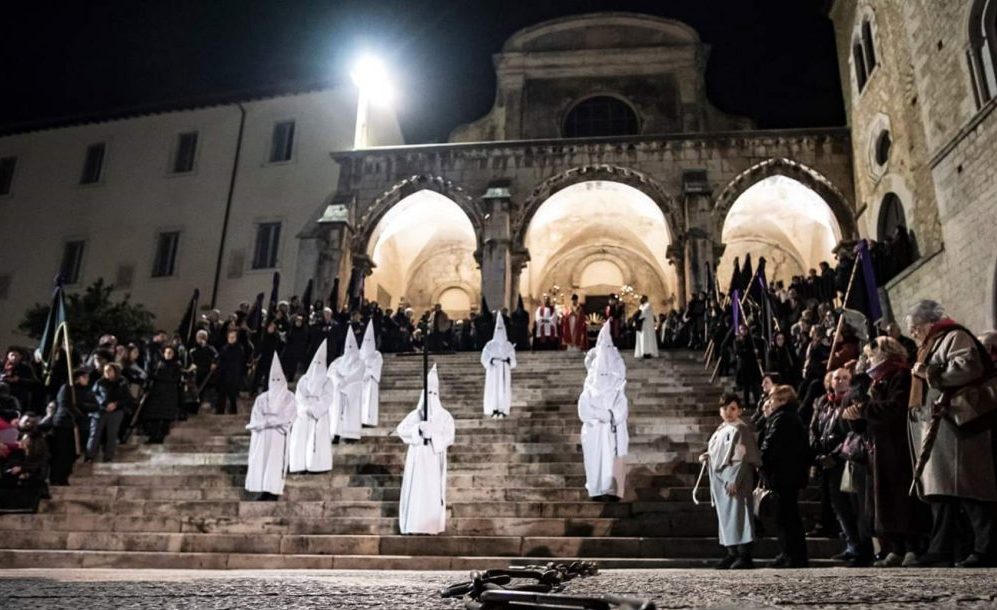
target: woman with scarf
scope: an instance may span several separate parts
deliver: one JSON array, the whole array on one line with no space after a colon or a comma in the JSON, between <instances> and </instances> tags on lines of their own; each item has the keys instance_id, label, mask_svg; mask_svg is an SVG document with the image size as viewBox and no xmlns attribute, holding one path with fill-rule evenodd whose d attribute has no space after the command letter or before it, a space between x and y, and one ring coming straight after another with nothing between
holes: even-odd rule
<instances>
[{"instance_id":1,"label":"woman with scarf","mask_svg":"<svg viewBox=\"0 0 997 610\"><path fill-rule=\"evenodd\" d=\"M989 369L988 357L973 335L946 315L943 307L935 301L922 300L911 309L906 320L910 334L919 344L912 380L909 404L909 432L915 460L922 451L925 439L934 425L938 431L922 474L915 480L918 496L930 505L932 514L932 530L928 551L918 559L917 566L948 566L956 559L956 567L977 567L985 565L990 559L993 526L992 503L997 501L997 484L991 439L992 432L988 430L968 436L962 435L947 417L933 418L933 410L944 407L945 394L979 380ZM961 511L968 517L973 533L973 551L964 557L956 558Z\"/></svg>"},{"instance_id":2,"label":"woman with scarf","mask_svg":"<svg viewBox=\"0 0 997 610\"><path fill-rule=\"evenodd\" d=\"M864 407L853 406L846 408L842 418L848 420L866 419L870 481L867 505L872 508L873 528L885 557L874 563L876 567L912 566L916 558L915 549L919 547L923 522L922 505L908 494L909 484L913 473L907 437L907 405L910 392L911 377L907 365L907 352L901 343L890 337L880 337L863 349L870 365L867 371L872 383Z\"/></svg>"}]
</instances>

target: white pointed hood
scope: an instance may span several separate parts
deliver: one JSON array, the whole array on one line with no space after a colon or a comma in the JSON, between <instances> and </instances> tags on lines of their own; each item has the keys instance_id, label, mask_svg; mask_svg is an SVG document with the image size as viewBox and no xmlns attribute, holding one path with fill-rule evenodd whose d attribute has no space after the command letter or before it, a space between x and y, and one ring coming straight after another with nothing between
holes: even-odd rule
<instances>
[{"instance_id":1,"label":"white pointed hood","mask_svg":"<svg viewBox=\"0 0 997 610\"><path fill-rule=\"evenodd\" d=\"M268 392L274 392L289 391L287 381L282 368L278 355L274 354L270 369L268 385Z\"/></svg>"},{"instance_id":2,"label":"white pointed hood","mask_svg":"<svg viewBox=\"0 0 997 610\"><path fill-rule=\"evenodd\" d=\"M362 360L366 360L372 356L377 351L376 346L375 335L373 325L373 320L371 319L367 324L359 351L359 355Z\"/></svg>"},{"instance_id":3,"label":"white pointed hood","mask_svg":"<svg viewBox=\"0 0 997 610\"><path fill-rule=\"evenodd\" d=\"M323 340L316 352L306 372L301 378L298 383L303 386L312 394L318 394L322 389L327 373L327 340Z\"/></svg>"},{"instance_id":4,"label":"white pointed hood","mask_svg":"<svg viewBox=\"0 0 997 610\"><path fill-rule=\"evenodd\" d=\"M426 387L428 391L420 391L418 404L416 409L421 415L425 396L428 392L429 404L429 410L430 418L432 418L433 414L443 409L439 396L439 378L436 364L435 363L428 373Z\"/></svg>"},{"instance_id":5,"label":"white pointed hood","mask_svg":"<svg viewBox=\"0 0 997 610\"><path fill-rule=\"evenodd\" d=\"M502 341L507 341L507 334L503 316L500 312L496 314L496 321L493 336L493 340Z\"/></svg>"},{"instance_id":6,"label":"white pointed hood","mask_svg":"<svg viewBox=\"0 0 997 610\"><path fill-rule=\"evenodd\" d=\"M355 335L351 329L347 329L345 345L343 355L336 359L328 368L328 375L335 379L345 380L349 383L355 382L359 382L363 372L364 365L360 358L359 352L356 341Z\"/></svg>"},{"instance_id":7,"label":"white pointed hood","mask_svg":"<svg viewBox=\"0 0 997 610\"><path fill-rule=\"evenodd\" d=\"M585 388L600 392L604 392L622 388L626 378L626 368L623 360L612 340L610 321L606 321L600 330L596 345L591 351L591 361L585 383Z\"/></svg>"}]
</instances>

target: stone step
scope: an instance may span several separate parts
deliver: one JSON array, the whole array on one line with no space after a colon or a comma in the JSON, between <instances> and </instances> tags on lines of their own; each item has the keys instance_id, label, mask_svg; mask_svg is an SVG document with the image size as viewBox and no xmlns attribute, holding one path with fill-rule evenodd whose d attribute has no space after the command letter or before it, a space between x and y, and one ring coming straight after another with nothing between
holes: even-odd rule
<instances>
[{"instance_id":1,"label":"stone step","mask_svg":"<svg viewBox=\"0 0 997 610\"><path fill-rule=\"evenodd\" d=\"M400 570L467 571L506 567L512 565L531 565L538 562L538 558L489 556L399 555L335 555L208 553L157 553L97 551L0 550L0 562L11 568L91 568L248 570L277 569ZM569 562L581 559L597 561L602 569L680 569L708 567L720 554L716 554L709 559L689 558L555 557L544 557L543 561ZM811 560L812 567L831 567L839 564L824 560ZM768 566L771 560L755 560L762 567ZM768 550L768 546L759 545L762 550Z\"/></svg>"}]
</instances>

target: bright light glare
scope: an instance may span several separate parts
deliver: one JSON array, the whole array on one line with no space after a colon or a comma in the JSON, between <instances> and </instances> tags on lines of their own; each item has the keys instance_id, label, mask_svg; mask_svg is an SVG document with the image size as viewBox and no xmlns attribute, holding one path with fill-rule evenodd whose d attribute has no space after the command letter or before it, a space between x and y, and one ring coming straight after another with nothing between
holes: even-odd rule
<instances>
[{"instance_id":1,"label":"bright light glare","mask_svg":"<svg viewBox=\"0 0 997 610\"><path fill-rule=\"evenodd\" d=\"M385 105L391 102L393 97L393 91L388 73L383 62L374 56L364 55L357 60L350 75L356 85L373 104Z\"/></svg>"}]
</instances>

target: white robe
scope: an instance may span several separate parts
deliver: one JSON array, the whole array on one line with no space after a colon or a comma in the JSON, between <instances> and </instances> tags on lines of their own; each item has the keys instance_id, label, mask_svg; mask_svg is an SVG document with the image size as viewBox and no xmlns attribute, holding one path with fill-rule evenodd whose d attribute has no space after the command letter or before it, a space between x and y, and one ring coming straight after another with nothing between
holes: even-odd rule
<instances>
[{"instance_id":1,"label":"white robe","mask_svg":"<svg viewBox=\"0 0 997 610\"><path fill-rule=\"evenodd\" d=\"M383 356L378 352L376 352L364 360L365 367L361 400L361 426L377 427L379 422L379 386L383 365Z\"/></svg>"},{"instance_id":2,"label":"white robe","mask_svg":"<svg viewBox=\"0 0 997 610\"><path fill-rule=\"evenodd\" d=\"M430 409L429 421L422 422L422 398L419 407L407 415L397 428L396 433L408 446L399 503L399 526L402 534L437 534L443 532L446 526L446 502L447 448L454 443L455 425L452 416L441 407ZM430 442L426 444L420 432L420 427L430 435ZM431 395L431 406L434 401Z\"/></svg>"},{"instance_id":3,"label":"white robe","mask_svg":"<svg viewBox=\"0 0 997 610\"><path fill-rule=\"evenodd\" d=\"M364 363L360 360L355 338L352 332L348 332L346 348L343 355L336 359L329 368L329 377L333 380L334 388L332 405L330 411L330 429L332 436L350 440L359 440L361 436L361 416L362 408L361 401L363 390Z\"/></svg>"},{"instance_id":4,"label":"white robe","mask_svg":"<svg viewBox=\"0 0 997 610\"><path fill-rule=\"evenodd\" d=\"M511 381L511 370L517 367L515 348L512 343L506 340L504 330L502 335L489 341L482 350L481 363L485 370L484 403L484 415L490 415L496 411L506 415L510 413L512 396Z\"/></svg>"},{"instance_id":5,"label":"white robe","mask_svg":"<svg viewBox=\"0 0 997 610\"><path fill-rule=\"evenodd\" d=\"M290 446L290 472L326 472L331 470L333 459L329 416L332 397L333 383L322 370L320 391L315 392L314 386L307 382L308 378L307 374L298 383L295 393L297 408L297 416L291 431Z\"/></svg>"},{"instance_id":6,"label":"white robe","mask_svg":"<svg viewBox=\"0 0 997 610\"><path fill-rule=\"evenodd\" d=\"M535 337L544 337L542 338L556 337L558 333L557 324L557 315L553 307L541 305L535 312Z\"/></svg>"},{"instance_id":7,"label":"white robe","mask_svg":"<svg viewBox=\"0 0 997 610\"><path fill-rule=\"evenodd\" d=\"M722 546L732 546L752 542L755 538L755 525L752 512L753 468L761 465L760 454L753 433L747 425L739 421L735 423L722 423L711 437L708 446L710 487L719 523L719 541ZM728 495L726 486L733 483L738 487L735 496Z\"/></svg>"},{"instance_id":8,"label":"white robe","mask_svg":"<svg viewBox=\"0 0 997 610\"><path fill-rule=\"evenodd\" d=\"M270 389L257 397L253 407L250 421L246 428L251 431L248 465L245 486L246 491L257 493L266 492L277 495L282 494L288 465L289 432L296 415L294 395L284 386L275 389L272 384ZM274 361L279 367L279 360L275 357Z\"/></svg>"},{"instance_id":9,"label":"white robe","mask_svg":"<svg viewBox=\"0 0 997 610\"><path fill-rule=\"evenodd\" d=\"M636 333L635 358L641 358L647 355L654 357L659 357L659 352L654 327L655 317L653 309L649 303L644 303L640 308L641 329Z\"/></svg>"},{"instance_id":10,"label":"white robe","mask_svg":"<svg viewBox=\"0 0 997 610\"><path fill-rule=\"evenodd\" d=\"M578 412L582 423L581 440L586 478L586 488L590 497L609 495L623 498L624 493L626 470L624 459L628 452L629 437L627 429L628 403L622 385L602 391L589 384L578 399Z\"/></svg>"}]
</instances>

